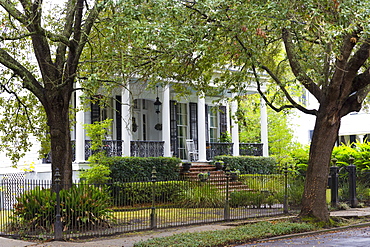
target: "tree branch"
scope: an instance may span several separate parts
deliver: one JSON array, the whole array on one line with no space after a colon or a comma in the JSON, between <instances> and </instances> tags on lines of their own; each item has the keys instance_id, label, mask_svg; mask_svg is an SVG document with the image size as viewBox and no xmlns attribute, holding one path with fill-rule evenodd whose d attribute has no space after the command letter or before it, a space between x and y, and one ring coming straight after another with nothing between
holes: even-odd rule
<instances>
[{"instance_id":1,"label":"tree branch","mask_svg":"<svg viewBox=\"0 0 370 247\"><path fill-rule=\"evenodd\" d=\"M301 66L297 56L294 50L294 46L290 32L285 28L283 28L282 33L282 37L284 42L285 48L288 58L292 71L296 77L302 84L318 101L319 102L321 102L322 96L322 92L321 90L312 80L305 72Z\"/></svg>"},{"instance_id":2,"label":"tree branch","mask_svg":"<svg viewBox=\"0 0 370 247\"><path fill-rule=\"evenodd\" d=\"M19 97L17 93L8 89L5 85L1 84L0 85L0 86L3 90L4 91L11 95L14 95L16 99L23 108L25 109L27 121L29 122L31 128L34 129L36 128L33 125L29 112L27 107L22 101Z\"/></svg>"},{"instance_id":3,"label":"tree branch","mask_svg":"<svg viewBox=\"0 0 370 247\"><path fill-rule=\"evenodd\" d=\"M2 64L6 67L10 69L17 75L21 77L23 81L23 87L28 89L36 95L40 93L42 91L42 87L36 79L29 70L28 70L4 50L4 49L0 48L0 63Z\"/></svg>"},{"instance_id":4,"label":"tree branch","mask_svg":"<svg viewBox=\"0 0 370 247\"><path fill-rule=\"evenodd\" d=\"M10 4L10 1L2 0L0 0L0 6L1 6L5 9L8 14L14 18L27 27L29 24L29 18L22 13L17 9L13 6L15 5Z\"/></svg>"},{"instance_id":5,"label":"tree branch","mask_svg":"<svg viewBox=\"0 0 370 247\"><path fill-rule=\"evenodd\" d=\"M274 74L270 69L265 66L260 67L265 70L277 84L283 92L285 96L292 105L292 107L296 108L301 111L307 114L315 115L317 114L317 110L309 110L296 102L290 95L287 91L285 87L282 83ZM253 68L255 76L256 76L256 73L255 68Z\"/></svg>"}]
</instances>

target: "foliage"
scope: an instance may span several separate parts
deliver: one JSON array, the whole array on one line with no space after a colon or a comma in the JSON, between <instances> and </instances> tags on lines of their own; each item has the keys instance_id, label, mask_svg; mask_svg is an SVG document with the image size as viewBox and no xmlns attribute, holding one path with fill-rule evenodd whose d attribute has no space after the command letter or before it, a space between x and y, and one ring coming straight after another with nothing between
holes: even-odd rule
<instances>
[{"instance_id":1,"label":"foliage","mask_svg":"<svg viewBox=\"0 0 370 247\"><path fill-rule=\"evenodd\" d=\"M200 184L202 185L189 187L185 190L180 192L178 196L178 200L177 203L183 207L189 207L191 208L196 207L215 208L224 206L225 199L221 192L220 194L219 189L210 184Z\"/></svg>"},{"instance_id":2,"label":"foliage","mask_svg":"<svg viewBox=\"0 0 370 247\"><path fill-rule=\"evenodd\" d=\"M22 152L28 151L31 144L27 140L31 134L36 136L38 141L42 142L42 156L52 151L52 168L53 172L58 168L61 174L62 182L71 186L72 182L72 155L70 133L70 117L69 113L70 103L75 84L82 51L89 40L89 36L99 15L110 1L94 1L90 2L69 0L64 2L53 3L52 7L47 11L47 5L42 1L38 1L31 4L16 0L1 2L1 11L0 22L2 23L0 55L0 70L2 75L0 79L1 92L5 96L0 103L6 109L11 109L4 119L7 123L0 127L0 131L11 130L4 140L4 148L14 163L22 156Z\"/></svg>"},{"instance_id":3,"label":"foliage","mask_svg":"<svg viewBox=\"0 0 370 247\"><path fill-rule=\"evenodd\" d=\"M297 175L305 175L307 169L309 157L309 147L296 144L292 149L291 149L288 155L291 157L291 163L287 165L288 170L292 172Z\"/></svg>"},{"instance_id":4,"label":"foliage","mask_svg":"<svg viewBox=\"0 0 370 247\"><path fill-rule=\"evenodd\" d=\"M261 143L260 135L261 136L260 132L261 128L260 123L260 96L256 93L251 95L246 95L241 98L238 107L237 118L239 125L240 142L245 143ZM292 144L293 136L293 132L288 122L291 113L287 112L280 112L278 113L269 108L267 109L268 115L268 139L269 153L270 155L280 157L289 151ZM281 159L277 158L277 162Z\"/></svg>"},{"instance_id":5,"label":"foliage","mask_svg":"<svg viewBox=\"0 0 370 247\"><path fill-rule=\"evenodd\" d=\"M134 180L139 179L150 178L152 174L153 167L155 167L157 173L156 175L158 179L167 179L171 178L175 179L179 177L179 165L181 164L181 160L179 158L167 157L108 157L101 161L101 165L102 164L109 167L111 171L111 177L113 181L124 181L128 178Z\"/></svg>"},{"instance_id":6,"label":"foliage","mask_svg":"<svg viewBox=\"0 0 370 247\"><path fill-rule=\"evenodd\" d=\"M370 30L368 26L370 14L365 1L287 1L240 1L236 0L220 1L207 0L199 1L153 0L134 5L131 1L125 1L115 11L123 16L134 15L134 21L130 22L123 18L117 19L117 27L120 22L123 32L132 34L123 41L129 49L122 49L128 59L127 66L138 67L143 64L151 69L147 73L155 84L162 78L174 81L180 81L202 92L213 93L235 93L238 97L248 90L252 81L256 83L257 89L269 106L278 112L294 107L304 112L316 116L316 126L313 134L309 164L312 169L305 175L308 181L302 209L304 214L312 214L327 222L329 218L325 200L314 200L317 194L324 193L331 152L336 140L341 118L351 112L360 110L363 102L370 89L368 67ZM306 90L317 100L319 107L311 109L306 107L305 97L299 97Z\"/></svg>"},{"instance_id":7,"label":"foliage","mask_svg":"<svg viewBox=\"0 0 370 247\"><path fill-rule=\"evenodd\" d=\"M354 159L353 164L356 165L357 169L360 171L366 171L370 170L370 143L367 142L363 143L355 142L357 143L345 144L341 144L340 146L334 147L332 155L332 157L336 159L336 164L339 166L346 166L350 165L350 159L352 158Z\"/></svg>"},{"instance_id":8,"label":"foliage","mask_svg":"<svg viewBox=\"0 0 370 247\"><path fill-rule=\"evenodd\" d=\"M186 190L189 186L188 182L180 181L159 181L153 184L152 182L122 182L114 182L110 187L110 192L114 200L114 204L117 206L133 206L143 204L148 204L152 203L153 187L155 190L155 199L156 203L175 203L179 194Z\"/></svg>"},{"instance_id":9,"label":"foliage","mask_svg":"<svg viewBox=\"0 0 370 247\"><path fill-rule=\"evenodd\" d=\"M291 234L295 233L311 231L315 229L314 225L307 223L294 223L287 221L281 221L273 222L267 221L257 222L257 223L240 226L231 229L214 231L198 232L176 234L168 237L155 238L150 240L139 242L134 245L136 247L156 247L169 246L190 247L213 246L228 246L237 243L243 243L258 239L268 238L274 236Z\"/></svg>"},{"instance_id":10,"label":"foliage","mask_svg":"<svg viewBox=\"0 0 370 247\"><path fill-rule=\"evenodd\" d=\"M60 196L62 220L64 229L70 231L78 230L82 228L87 229L92 229L96 227L109 227L109 221L113 219L113 215L110 209L111 205L110 203L111 199L104 187L97 187L86 184L74 185L70 190L60 190ZM14 205L13 214L9 228L15 228L25 233L37 232L46 230L50 232L53 231L53 227L55 220L56 211L55 207L56 199L56 193L48 189L43 189L37 186L34 190L27 191L17 198L18 202Z\"/></svg>"},{"instance_id":11,"label":"foliage","mask_svg":"<svg viewBox=\"0 0 370 247\"><path fill-rule=\"evenodd\" d=\"M209 176L209 173L207 172L201 172L197 174L197 177L202 181L203 180L207 180Z\"/></svg>"},{"instance_id":12,"label":"foliage","mask_svg":"<svg viewBox=\"0 0 370 247\"><path fill-rule=\"evenodd\" d=\"M297 176L293 176L293 177L289 179L288 192L288 201L289 205L295 208L301 206L302 201L302 197L304 189L304 179L301 177Z\"/></svg>"},{"instance_id":13,"label":"foliage","mask_svg":"<svg viewBox=\"0 0 370 247\"><path fill-rule=\"evenodd\" d=\"M90 149L92 150L92 155L89 156L88 161L90 164L91 169L85 170L80 172L80 179L86 179L87 183L94 184L100 184L105 182L109 180L110 170L108 166L102 164L102 160L107 157L106 151L104 148L103 140L105 140L107 135L109 132L113 119L107 119L100 122L96 122L92 124L85 124L84 126L86 131L86 135L91 138L91 145Z\"/></svg>"},{"instance_id":14,"label":"foliage","mask_svg":"<svg viewBox=\"0 0 370 247\"><path fill-rule=\"evenodd\" d=\"M270 174L275 172L276 170L276 163L274 158L270 157L245 156L233 157L235 156L217 156L216 155L215 160L220 160L224 161L224 163L228 165L231 170L238 170L243 174L249 173L250 174Z\"/></svg>"}]
</instances>

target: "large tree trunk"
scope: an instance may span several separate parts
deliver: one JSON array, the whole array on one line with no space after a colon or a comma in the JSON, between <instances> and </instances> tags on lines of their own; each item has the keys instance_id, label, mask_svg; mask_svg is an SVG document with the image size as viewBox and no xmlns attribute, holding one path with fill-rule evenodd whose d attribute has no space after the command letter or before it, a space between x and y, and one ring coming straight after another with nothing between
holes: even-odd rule
<instances>
[{"instance_id":1,"label":"large tree trunk","mask_svg":"<svg viewBox=\"0 0 370 247\"><path fill-rule=\"evenodd\" d=\"M312 217L325 222L329 221L329 213L326 202L326 191L328 180L329 170L332 152L334 146L337 138L340 125L340 119L337 112L333 114L329 107L326 108L320 107L316 120L310 148L310 156L306 175L305 186L302 201L302 206L300 216L305 216Z\"/></svg>"},{"instance_id":2,"label":"large tree trunk","mask_svg":"<svg viewBox=\"0 0 370 247\"><path fill-rule=\"evenodd\" d=\"M62 185L67 188L72 185L72 152L70 132L69 111L69 105L70 97L71 93L64 91L67 89L63 89L56 92L51 93L47 97L47 105L44 104L50 129L51 146L52 162L52 178L53 184L55 181L55 174L58 168L59 169L61 177L60 177Z\"/></svg>"}]
</instances>

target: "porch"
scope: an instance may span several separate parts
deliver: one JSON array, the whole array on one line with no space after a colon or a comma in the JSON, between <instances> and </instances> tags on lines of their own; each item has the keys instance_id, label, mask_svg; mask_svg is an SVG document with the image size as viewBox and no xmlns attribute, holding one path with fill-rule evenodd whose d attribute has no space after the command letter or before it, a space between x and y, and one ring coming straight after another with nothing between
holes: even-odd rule
<instances>
[{"instance_id":1,"label":"porch","mask_svg":"<svg viewBox=\"0 0 370 247\"><path fill-rule=\"evenodd\" d=\"M130 149L131 157L159 157L164 156L164 141L130 141ZM233 143L207 142L207 148L206 150L207 160L213 160L215 156L224 155L233 155ZM240 143L239 145L240 155L261 156L263 155L263 143ZM122 156L122 147L124 141L120 140L103 140L104 145L104 149L109 157L116 156ZM90 149L91 145L91 140L85 140L85 161L92 155L93 151ZM75 144L74 140L72 145L73 149L73 161L75 161ZM44 160L44 163L48 163L52 160L48 158Z\"/></svg>"}]
</instances>

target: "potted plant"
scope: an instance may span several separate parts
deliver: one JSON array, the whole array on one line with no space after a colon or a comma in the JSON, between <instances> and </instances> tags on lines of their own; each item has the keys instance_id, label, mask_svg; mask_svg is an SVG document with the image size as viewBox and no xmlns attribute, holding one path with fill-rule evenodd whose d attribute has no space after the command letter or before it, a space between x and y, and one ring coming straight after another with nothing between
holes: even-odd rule
<instances>
[{"instance_id":1,"label":"potted plant","mask_svg":"<svg viewBox=\"0 0 370 247\"><path fill-rule=\"evenodd\" d=\"M209 176L209 173L207 172L201 172L203 173L198 173L198 175L197 175L200 181L203 182L207 181Z\"/></svg>"},{"instance_id":2,"label":"potted plant","mask_svg":"<svg viewBox=\"0 0 370 247\"><path fill-rule=\"evenodd\" d=\"M221 171L223 169L224 165L224 161L220 160L219 160L214 163L214 164L216 168L217 171Z\"/></svg>"},{"instance_id":3,"label":"potted plant","mask_svg":"<svg viewBox=\"0 0 370 247\"><path fill-rule=\"evenodd\" d=\"M188 172L189 172L192 164L189 162L186 162L182 163L182 171L183 173Z\"/></svg>"},{"instance_id":4,"label":"potted plant","mask_svg":"<svg viewBox=\"0 0 370 247\"><path fill-rule=\"evenodd\" d=\"M239 179L240 171L237 169L233 169L235 170L230 171L230 181L237 181Z\"/></svg>"}]
</instances>

